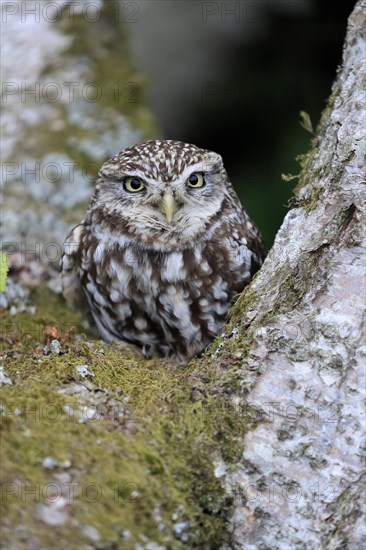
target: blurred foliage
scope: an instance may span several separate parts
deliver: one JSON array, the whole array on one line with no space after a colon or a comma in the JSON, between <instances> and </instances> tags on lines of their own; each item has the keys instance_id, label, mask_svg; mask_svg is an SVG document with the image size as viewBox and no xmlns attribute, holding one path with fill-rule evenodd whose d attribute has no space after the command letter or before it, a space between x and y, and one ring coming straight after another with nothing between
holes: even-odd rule
<instances>
[{"instance_id":1,"label":"blurred foliage","mask_svg":"<svg viewBox=\"0 0 366 550\"><path fill-rule=\"evenodd\" d=\"M0 252L0 292L3 292L5 288L8 270L7 256L4 253Z\"/></svg>"}]
</instances>

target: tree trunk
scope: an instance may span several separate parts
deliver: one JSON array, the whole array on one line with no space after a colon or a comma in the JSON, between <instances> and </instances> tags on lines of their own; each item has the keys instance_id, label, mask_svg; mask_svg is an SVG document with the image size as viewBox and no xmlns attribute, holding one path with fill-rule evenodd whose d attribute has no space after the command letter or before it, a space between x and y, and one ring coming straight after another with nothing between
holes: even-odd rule
<instances>
[{"instance_id":1,"label":"tree trunk","mask_svg":"<svg viewBox=\"0 0 366 550\"><path fill-rule=\"evenodd\" d=\"M365 57L366 2L359 0L350 16L342 63L310 152L301 159L302 168L291 211L287 215L263 267L251 286L235 305L230 328L240 325L233 338L239 340L245 330L246 361L242 364L240 382L247 397L236 401L240 411L256 411L256 421L242 442L244 449L241 459L231 471L222 476L222 483L234 496L235 509L232 521L232 542L228 547L249 549L266 548L277 549L362 548L365 543L365 524L362 485L363 466L361 458L362 450L364 402L364 351L363 316L365 300L364 267L364 235L365 205L364 201L365 107ZM220 342L217 357L234 344L231 338Z\"/></svg>"}]
</instances>

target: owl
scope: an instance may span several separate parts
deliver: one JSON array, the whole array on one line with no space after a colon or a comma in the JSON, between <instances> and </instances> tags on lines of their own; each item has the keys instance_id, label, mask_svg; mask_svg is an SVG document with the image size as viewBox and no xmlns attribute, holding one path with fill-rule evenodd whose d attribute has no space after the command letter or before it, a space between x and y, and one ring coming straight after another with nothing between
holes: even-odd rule
<instances>
[{"instance_id":1,"label":"owl","mask_svg":"<svg viewBox=\"0 0 366 550\"><path fill-rule=\"evenodd\" d=\"M123 150L101 167L89 208L84 219L70 233L65 242L61 265L61 277L64 297L70 306L80 309L93 324L105 341L122 340L139 346L148 360L156 353L161 357L170 357L182 364L203 350L222 328L234 297L244 289L263 262L264 252L261 236L242 206L231 184L220 155L187 143L171 140L151 140Z\"/></svg>"}]
</instances>

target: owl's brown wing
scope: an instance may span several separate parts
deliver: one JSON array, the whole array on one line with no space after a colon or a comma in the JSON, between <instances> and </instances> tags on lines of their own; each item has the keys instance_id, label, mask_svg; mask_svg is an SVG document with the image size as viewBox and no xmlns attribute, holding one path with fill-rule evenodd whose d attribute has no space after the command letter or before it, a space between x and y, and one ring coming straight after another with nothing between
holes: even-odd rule
<instances>
[{"instance_id":1,"label":"owl's brown wing","mask_svg":"<svg viewBox=\"0 0 366 550\"><path fill-rule=\"evenodd\" d=\"M81 264L82 242L85 226L81 223L72 229L65 240L64 247L64 252L61 259L61 282L63 295L68 305L73 309L80 311L90 326L94 324L92 316L84 290L82 286L80 277L81 273Z\"/></svg>"}]
</instances>

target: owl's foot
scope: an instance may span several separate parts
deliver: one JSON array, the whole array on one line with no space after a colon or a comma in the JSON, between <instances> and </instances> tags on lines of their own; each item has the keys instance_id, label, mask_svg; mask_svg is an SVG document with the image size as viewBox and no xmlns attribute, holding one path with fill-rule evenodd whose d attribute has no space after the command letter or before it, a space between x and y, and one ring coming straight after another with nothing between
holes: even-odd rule
<instances>
[{"instance_id":1,"label":"owl's foot","mask_svg":"<svg viewBox=\"0 0 366 550\"><path fill-rule=\"evenodd\" d=\"M145 359L151 359L156 351L158 355L158 356L162 358L171 358L175 355L174 351L171 347L162 345L155 348L155 347L149 344L144 344L142 348L142 351L144 355Z\"/></svg>"},{"instance_id":2,"label":"owl's foot","mask_svg":"<svg viewBox=\"0 0 366 550\"><path fill-rule=\"evenodd\" d=\"M160 358L169 358L173 357L174 353L174 351L171 347L167 346L157 346L157 352Z\"/></svg>"}]
</instances>

